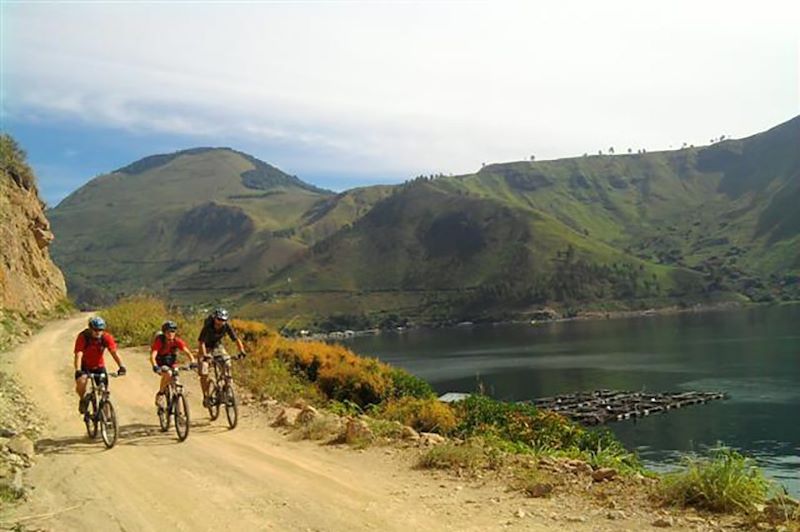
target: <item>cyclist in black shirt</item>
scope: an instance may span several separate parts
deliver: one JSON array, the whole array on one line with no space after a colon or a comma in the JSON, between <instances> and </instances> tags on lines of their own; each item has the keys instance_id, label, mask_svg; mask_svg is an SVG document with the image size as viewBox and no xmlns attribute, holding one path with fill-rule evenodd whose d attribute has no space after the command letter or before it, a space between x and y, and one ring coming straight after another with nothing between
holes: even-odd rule
<instances>
[{"instance_id":1,"label":"cyclist in black shirt","mask_svg":"<svg viewBox=\"0 0 800 532\"><path fill-rule=\"evenodd\" d=\"M204 406L207 406L207 396L209 385L209 356L221 356L227 354L222 341L226 335L235 342L239 351L237 358L244 358L246 354L243 344L228 321L229 316L228 311L222 308L216 308L205 321L198 338L199 346L199 364L198 368L204 399Z\"/></svg>"}]
</instances>

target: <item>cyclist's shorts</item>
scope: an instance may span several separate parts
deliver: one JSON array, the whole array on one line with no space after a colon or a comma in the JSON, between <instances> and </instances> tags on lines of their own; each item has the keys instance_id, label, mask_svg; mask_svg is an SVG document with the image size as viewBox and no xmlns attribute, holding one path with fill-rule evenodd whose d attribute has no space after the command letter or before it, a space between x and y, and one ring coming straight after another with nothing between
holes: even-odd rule
<instances>
[{"instance_id":1,"label":"cyclist's shorts","mask_svg":"<svg viewBox=\"0 0 800 532\"><path fill-rule=\"evenodd\" d=\"M98 377L103 376L98 380L103 380L108 381L108 375L107 371L105 367L87 368L83 364L81 370L87 372L90 376L94 378L97 383Z\"/></svg>"},{"instance_id":2,"label":"cyclist's shorts","mask_svg":"<svg viewBox=\"0 0 800 532\"><path fill-rule=\"evenodd\" d=\"M165 355L156 355L156 362L158 366L166 366L174 368L177 364L177 356L173 354L169 354Z\"/></svg>"}]
</instances>

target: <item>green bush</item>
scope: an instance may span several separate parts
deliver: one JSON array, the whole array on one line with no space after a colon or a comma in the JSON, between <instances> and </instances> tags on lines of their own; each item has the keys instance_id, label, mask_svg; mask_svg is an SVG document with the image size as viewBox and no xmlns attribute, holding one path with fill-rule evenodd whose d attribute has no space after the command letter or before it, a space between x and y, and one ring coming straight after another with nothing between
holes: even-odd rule
<instances>
[{"instance_id":1,"label":"green bush","mask_svg":"<svg viewBox=\"0 0 800 532\"><path fill-rule=\"evenodd\" d=\"M429 383L422 379L402 369L394 368L390 371L390 377L392 381L394 397L412 397L424 399L434 397L435 395L433 390Z\"/></svg>"},{"instance_id":2,"label":"green bush","mask_svg":"<svg viewBox=\"0 0 800 532\"><path fill-rule=\"evenodd\" d=\"M121 300L112 306L102 310L100 314L107 322L109 331L122 346L134 345L150 345L154 335L161 327L164 321L170 317L166 306L162 300L148 296L135 296Z\"/></svg>"},{"instance_id":3,"label":"green bush","mask_svg":"<svg viewBox=\"0 0 800 532\"><path fill-rule=\"evenodd\" d=\"M695 459L686 458L686 470L665 475L662 482L661 491L666 502L683 506L689 506L719 512L741 511L750 512L755 509L755 505L764 503L769 487L769 482L764 478L763 474L753 462L736 451L723 447L713 450L708 458Z\"/></svg>"},{"instance_id":4,"label":"green bush","mask_svg":"<svg viewBox=\"0 0 800 532\"><path fill-rule=\"evenodd\" d=\"M450 443L446 443L435 446L420 456L417 462L417 467L429 469L453 469L457 468L472 469L477 467L485 462L485 454L483 448L468 442L461 445Z\"/></svg>"},{"instance_id":5,"label":"green bush","mask_svg":"<svg viewBox=\"0 0 800 532\"><path fill-rule=\"evenodd\" d=\"M260 398L268 397L283 402L292 402L298 399L304 399L308 402L315 405L325 405L325 398L319 389L304 378L292 372L283 361L272 358L262 358L248 357L243 364L238 366L236 378L244 385L250 389Z\"/></svg>"},{"instance_id":6,"label":"green bush","mask_svg":"<svg viewBox=\"0 0 800 532\"><path fill-rule=\"evenodd\" d=\"M496 447L506 452L517 453L542 453L582 459L593 465L612 467L622 472L642 471L642 467L637 457L626 449L608 429L588 430L556 413L539 410L534 405L502 402L480 395L474 395L454 405L458 423L454 433L461 437L483 436Z\"/></svg>"},{"instance_id":7,"label":"green bush","mask_svg":"<svg viewBox=\"0 0 800 532\"><path fill-rule=\"evenodd\" d=\"M457 422L456 417L451 407L447 404L439 401L435 398L420 399L413 397L404 397L399 399L386 402L379 415L385 419L396 421L420 431L429 432L436 432L442 434L449 434L456 426Z\"/></svg>"}]
</instances>

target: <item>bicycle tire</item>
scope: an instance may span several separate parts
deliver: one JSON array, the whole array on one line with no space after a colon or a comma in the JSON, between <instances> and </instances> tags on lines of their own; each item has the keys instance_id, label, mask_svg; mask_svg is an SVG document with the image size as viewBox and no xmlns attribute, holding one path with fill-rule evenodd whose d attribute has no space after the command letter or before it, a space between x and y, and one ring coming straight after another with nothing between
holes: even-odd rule
<instances>
[{"instance_id":1,"label":"bicycle tire","mask_svg":"<svg viewBox=\"0 0 800 532\"><path fill-rule=\"evenodd\" d=\"M219 417L220 409L219 392L218 388L216 384L212 379L209 382L208 394L207 396L210 402L207 407L211 421L215 421Z\"/></svg>"},{"instance_id":2,"label":"bicycle tire","mask_svg":"<svg viewBox=\"0 0 800 532\"><path fill-rule=\"evenodd\" d=\"M106 448L111 449L116 443L118 435L118 426L114 408L110 401L104 401L100 406L99 416L100 426L100 432Z\"/></svg>"},{"instance_id":3,"label":"bicycle tire","mask_svg":"<svg viewBox=\"0 0 800 532\"><path fill-rule=\"evenodd\" d=\"M238 401L236 397L235 391L232 383L226 383L223 389L223 398L225 406L226 416L228 421L229 429L234 429L238 423Z\"/></svg>"},{"instance_id":4,"label":"bicycle tire","mask_svg":"<svg viewBox=\"0 0 800 532\"><path fill-rule=\"evenodd\" d=\"M177 394L177 395L173 397L173 409L175 421L175 427L178 439L181 442L185 440L188 436L190 427L190 414L188 402L182 392Z\"/></svg>"},{"instance_id":5,"label":"bicycle tire","mask_svg":"<svg viewBox=\"0 0 800 532\"><path fill-rule=\"evenodd\" d=\"M97 437L98 429L97 399L94 394L90 394L86 407L86 412L84 415L84 421L89 438L94 439Z\"/></svg>"},{"instance_id":6,"label":"bicycle tire","mask_svg":"<svg viewBox=\"0 0 800 532\"><path fill-rule=\"evenodd\" d=\"M157 415L159 419L159 423L161 432L165 432L169 429L170 425L170 408L171 410L170 399L171 399L167 394L164 397L165 408L157 408Z\"/></svg>"}]
</instances>

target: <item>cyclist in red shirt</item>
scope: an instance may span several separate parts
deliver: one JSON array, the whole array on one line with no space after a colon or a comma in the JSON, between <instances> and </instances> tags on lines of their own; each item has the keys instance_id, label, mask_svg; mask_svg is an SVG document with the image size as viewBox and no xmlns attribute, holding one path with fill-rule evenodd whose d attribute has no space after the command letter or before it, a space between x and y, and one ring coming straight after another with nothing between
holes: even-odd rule
<instances>
[{"instance_id":1,"label":"cyclist in red shirt","mask_svg":"<svg viewBox=\"0 0 800 532\"><path fill-rule=\"evenodd\" d=\"M156 406L164 406L160 402L172 378L170 372L162 372L162 367L174 368L177 364L177 356L179 352L185 353L190 358L190 366L193 370L196 367L195 358L185 342L181 338L177 336L178 325L173 321L168 320L162 325L161 333L156 336L151 346L151 362L154 373L162 375L159 390L156 395Z\"/></svg>"},{"instance_id":2,"label":"cyclist in red shirt","mask_svg":"<svg viewBox=\"0 0 800 532\"><path fill-rule=\"evenodd\" d=\"M117 346L115 340L111 334L105 331L106 323L101 317L96 316L89 319L88 328L79 333L76 339L74 349L74 365L76 386L75 390L79 397L79 410L81 414L85 413L86 404L84 398L89 374L107 374L104 361L104 352L108 349L118 366L118 376L126 375L126 369L117 351Z\"/></svg>"}]
</instances>

